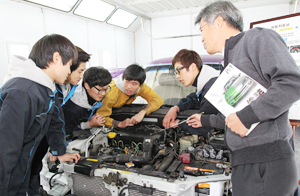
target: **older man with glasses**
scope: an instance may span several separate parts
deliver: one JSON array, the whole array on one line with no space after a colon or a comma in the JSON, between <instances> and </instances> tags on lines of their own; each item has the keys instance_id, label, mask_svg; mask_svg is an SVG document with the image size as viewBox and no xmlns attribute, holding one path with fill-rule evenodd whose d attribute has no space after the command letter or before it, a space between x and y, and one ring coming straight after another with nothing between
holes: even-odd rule
<instances>
[{"instance_id":1,"label":"older man with glasses","mask_svg":"<svg viewBox=\"0 0 300 196\"><path fill-rule=\"evenodd\" d=\"M210 126L224 128L226 132L225 139L227 145L231 152L232 158L232 187L234 196L289 196L293 195L297 187L298 182L297 167L293 150L289 142L292 136L292 129L290 125L288 117L289 109L295 101L299 100L300 94L300 73L299 69L289 52L285 43L281 36L271 29L255 28L243 33L243 19L242 14L231 2L223 1L218 1L209 5L202 10L196 19L196 24L200 23L202 34L202 43L209 54L224 53L224 68L230 63L237 67L266 88L267 92L238 112L228 115L225 120L219 115L193 115L188 122L192 127ZM252 131L248 136L245 136L251 125L260 122Z\"/></svg>"}]
</instances>

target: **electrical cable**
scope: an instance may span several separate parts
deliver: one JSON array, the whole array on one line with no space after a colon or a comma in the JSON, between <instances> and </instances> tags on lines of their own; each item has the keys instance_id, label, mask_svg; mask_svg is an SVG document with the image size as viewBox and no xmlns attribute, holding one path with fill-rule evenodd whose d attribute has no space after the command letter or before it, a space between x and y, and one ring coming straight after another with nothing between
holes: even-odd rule
<instances>
[{"instance_id":1,"label":"electrical cable","mask_svg":"<svg viewBox=\"0 0 300 196\"><path fill-rule=\"evenodd\" d=\"M50 189L54 188L53 187L51 183L52 179L58 174L61 174L65 172L58 172L53 175L51 177L49 181Z\"/></svg>"},{"instance_id":2,"label":"electrical cable","mask_svg":"<svg viewBox=\"0 0 300 196\"><path fill-rule=\"evenodd\" d=\"M122 194L123 194L123 191L127 189L129 190L129 189L132 189L132 190L138 190L139 187L129 187L129 186L125 187L120 191L119 196L123 196ZM125 195L124 195L125 196Z\"/></svg>"}]
</instances>

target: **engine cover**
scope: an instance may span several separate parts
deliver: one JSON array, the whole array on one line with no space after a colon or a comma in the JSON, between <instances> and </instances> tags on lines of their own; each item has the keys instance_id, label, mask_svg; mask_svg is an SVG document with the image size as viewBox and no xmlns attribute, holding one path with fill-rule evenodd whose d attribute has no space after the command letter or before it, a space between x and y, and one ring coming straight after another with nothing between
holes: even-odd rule
<instances>
[{"instance_id":1,"label":"engine cover","mask_svg":"<svg viewBox=\"0 0 300 196\"><path fill-rule=\"evenodd\" d=\"M164 133L159 127L155 126L140 125L136 125L136 126L124 128L124 129L119 128L114 130L117 134L115 138L110 139L110 142L114 143L111 141L114 140L119 143L121 140L124 145L126 144L131 145L132 142L135 142L136 144L141 143L146 139L151 139L157 144L164 141Z\"/></svg>"}]
</instances>

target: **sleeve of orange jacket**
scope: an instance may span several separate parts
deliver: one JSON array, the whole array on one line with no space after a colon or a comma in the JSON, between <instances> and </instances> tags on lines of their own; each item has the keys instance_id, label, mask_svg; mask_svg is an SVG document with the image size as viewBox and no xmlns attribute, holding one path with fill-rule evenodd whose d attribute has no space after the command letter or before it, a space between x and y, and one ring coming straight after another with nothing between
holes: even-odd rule
<instances>
[{"instance_id":1,"label":"sleeve of orange jacket","mask_svg":"<svg viewBox=\"0 0 300 196\"><path fill-rule=\"evenodd\" d=\"M154 91L148 86L144 83L141 87L139 96L140 96L145 99L148 103L148 104L144 110L146 111L146 115L148 115L152 112L157 110L164 104L164 100Z\"/></svg>"},{"instance_id":2,"label":"sleeve of orange jacket","mask_svg":"<svg viewBox=\"0 0 300 196\"><path fill-rule=\"evenodd\" d=\"M110 92L106 94L102 101L102 105L97 111L97 113L102 115L105 119L106 120L105 125L107 127L113 127L113 125L112 123L114 119L110 117L112 113L112 109L117 101L118 96L112 92ZM116 96L113 96L114 95Z\"/></svg>"}]
</instances>

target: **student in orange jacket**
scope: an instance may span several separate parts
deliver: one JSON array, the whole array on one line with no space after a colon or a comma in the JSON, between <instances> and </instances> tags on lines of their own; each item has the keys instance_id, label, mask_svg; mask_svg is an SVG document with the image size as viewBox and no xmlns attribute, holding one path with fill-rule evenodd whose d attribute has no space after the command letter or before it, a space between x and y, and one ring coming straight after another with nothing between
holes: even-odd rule
<instances>
[{"instance_id":1,"label":"student in orange jacket","mask_svg":"<svg viewBox=\"0 0 300 196\"><path fill-rule=\"evenodd\" d=\"M110 85L111 89L105 96L102 102L104 104L97 111L97 113L105 117L106 122L104 126L111 127L117 127L124 128L128 126L132 126L141 122L145 115L149 115L151 112L155 111L161 107L164 103L163 99L148 86L144 82L146 78L146 74L144 69L140 66L136 64L132 64L125 69L124 73L115 78ZM112 113L112 108L119 108L126 104L130 104L138 97L136 96L140 96L145 99L149 104L138 113L131 118L128 118L122 121L118 121L109 117Z\"/></svg>"}]
</instances>

